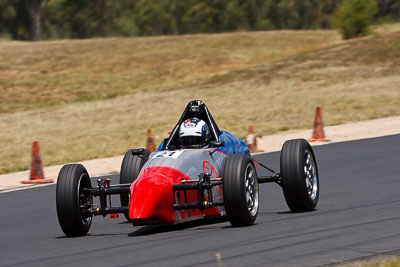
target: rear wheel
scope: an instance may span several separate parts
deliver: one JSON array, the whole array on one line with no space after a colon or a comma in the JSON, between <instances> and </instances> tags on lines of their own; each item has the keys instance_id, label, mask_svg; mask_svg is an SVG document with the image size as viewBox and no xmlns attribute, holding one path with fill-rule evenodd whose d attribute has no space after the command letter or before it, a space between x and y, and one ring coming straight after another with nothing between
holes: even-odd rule
<instances>
[{"instance_id":1,"label":"rear wheel","mask_svg":"<svg viewBox=\"0 0 400 267\"><path fill-rule=\"evenodd\" d=\"M135 181L137 178L141 169L147 160L151 152L147 150L144 151L144 155L139 157L138 155L133 155L130 149L125 155L122 162L121 166L120 177L120 184L129 184ZM129 194L120 194L120 200L121 206L129 206ZM123 213L128 221L129 220L129 216L127 212Z\"/></svg>"},{"instance_id":2,"label":"rear wheel","mask_svg":"<svg viewBox=\"0 0 400 267\"><path fill-rule=\"evenodd\" d=\"M233 226L248 226L254 224L258 213L259 197L259 188L255 166L249 155L245 154L235 154L229 157L225 165L223 180L223 193L227 218Z\"/></svg>"},{"instance_id":3,"label":"rear wheel","mask_svg":"<svg viewBox=\"0 0 400 267\"><path fill-rule=\"evenodd\" d=\"M295 140L289 140L285 142L282 148L280 162L282 182L282 186L286 202L292 212L305 212L315 210L319 197L319 178L317 165L312 147L310 145L305 139L297 139Z\"/></svg>"},{"instance_id":4,"label":"rear wheel","mask_svg":"<svg viewBox=\"0 0 400 267\"><path fill-rule=\"evenodd\" d=\"M62 230L66 236L70 237L83 236L87 234L91 226L93 216L89 211L93 203L93 198L92 194L84 190L84 188L91 188L91 182L87 171L81 164L71 164L63 166L59 173L56 190L56 204L58 220Z\"/></svg>"}]
</instances>

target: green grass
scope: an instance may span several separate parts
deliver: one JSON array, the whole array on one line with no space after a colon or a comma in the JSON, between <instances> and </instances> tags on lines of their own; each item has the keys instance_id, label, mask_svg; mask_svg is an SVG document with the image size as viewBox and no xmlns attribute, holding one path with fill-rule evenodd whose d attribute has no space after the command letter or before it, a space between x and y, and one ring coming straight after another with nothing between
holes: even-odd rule
<instances>
[{"instance_id":1,"label":"green grass","mask_svg":"<svg viewBox=\"0 0 400 267\"><path fill-rule=\"evenodd\" d=\"M338 33L331 31L276 31L266 32L121 39L102 39L32 43L0 42L0 92L2 96L0 106L0 141L2 148L0 152L0 173L29 168L31 143L34 139L40 141L42 159L45 165L51 165L88 159L120 155L131 147L144 147L147 128L152 128L158 142L165 138L181 114L188 101L201 98L207 104L220 127L242 137L246 134L249 124L254 124L257 134L267 134L294 129L311 128L316 105L322 106L325 125L330 125L390 116L400 114L400 31L381 32L366 38L342 42Z\"/></svg>"}]
</instances>

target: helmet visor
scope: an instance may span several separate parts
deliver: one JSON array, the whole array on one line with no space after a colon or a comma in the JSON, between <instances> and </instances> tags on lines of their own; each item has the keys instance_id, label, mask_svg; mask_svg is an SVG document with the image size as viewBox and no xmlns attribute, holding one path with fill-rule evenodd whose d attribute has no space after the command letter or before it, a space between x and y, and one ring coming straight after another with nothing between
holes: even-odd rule
<instances>
[{"instance_id":1,"label":"helmet visor","mask_svg":"<svg viewBox=\"0 0 400 267\"><path fill-rule=\"evenodd\" d=\"M203 145L204 145L204 140L205 138L201 136L183 136L185 137L181 137L181 145L184 147L199 147Z\"/></svg>"}]
</instances>

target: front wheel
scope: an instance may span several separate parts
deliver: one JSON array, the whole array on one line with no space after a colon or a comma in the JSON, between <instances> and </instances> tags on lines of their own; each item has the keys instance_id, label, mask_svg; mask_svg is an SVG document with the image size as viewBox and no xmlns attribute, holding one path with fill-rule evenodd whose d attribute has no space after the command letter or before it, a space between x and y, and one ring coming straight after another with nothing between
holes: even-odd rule
<instances>
[{"instance_id":1,"label":"front wheel","mask_svg":"<svg viewBox=\"0 0 400 267\"><path fill-rule=\"evenodd\" d=\"M120 184L130 184L134 182L137 178L143 166L146 162L150 154L150 151L146 150L143 156L133 155L131 150L126 152L121 165L120 178ZM121 206L129 206L129 194L120 194L120 200ZM124 215L128 221L130 220L127 212L125 212Z\"/></svg>"},{"instance_id":2,"label":"front wheel","mask_svg":"<svg viewBox=\"0 0 400 267\"><path fill-rule=\"evenodd\" d=\"M58 177L56 191L56 204L58 220L62 230L66 236L71 237L83 236L87 234L91 226L93 216L89 211L93 204L93 196L84 188L91 189L91 184L90 179L87 171L81 164L70 164L62 167Z\"/></svg>"},{"instance_id":3,"label":"front wheel","mask_svg":"<svg viewBox=\"0 0 400 267\"><path fill-rule=\"evenodd\" d=\"M305 212L314 210L317 205L319 197L319 178L317 164L313 150L309 143L304 139L297 139L293 140L289 140L285 142L282 148L280 161L281 175L282 179L281 183L283 190L286 202L292 212Z\"/></svg>"},{"instance_id":4,"label":"front wheel","mask_svg":"<svg viewBox=\"0 0 400 267\"><path fill-rule=\"evenodd\" d=\"M259 188L255 166L249 155L245 154L235 154L229 157L225 165L223 177L223 193L227 218L233 226L248 226L254 224L255 221L258 214L259 196Z\"/></svg>"}]
</instances>

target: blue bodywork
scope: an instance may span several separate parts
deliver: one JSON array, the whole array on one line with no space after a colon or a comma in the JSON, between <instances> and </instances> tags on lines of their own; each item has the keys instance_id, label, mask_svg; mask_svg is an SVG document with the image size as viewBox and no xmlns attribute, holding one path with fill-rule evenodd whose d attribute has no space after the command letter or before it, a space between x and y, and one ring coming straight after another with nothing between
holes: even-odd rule
<instances>
[{"instance_id":1,"label":"blue bodywork","mask_svg":"<svg viewBox=\"0 0 400 267\"><path fill-rule=\"evenodd\" d=\"M250 154L249 149L245 142L243 140L236 137L232 134L226 131L222 130L221 131L221 135L219 136L219 140L225 142L225 146L218 149L220 151L228 155L237 154Z\"/></svg>"},{"instance_id":2,"label":"blue bodywork","mask_svg":"<svg viewBox=\"0 0 400 267\"><path fill-rule=\"evenodd\" d=\"M222 130L221 129L221 133L219 136L219 141L224 141L225 143L224 147L222 147L218 148L218 150L228 155L237 154L250 154L249 149L245 142L243 140L236 137L232 134L226 131ZM158 148L157 151L161 151L163 147L164 143L164 141L163 141Z\"/></svg>"}]
</instances>

